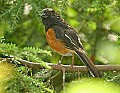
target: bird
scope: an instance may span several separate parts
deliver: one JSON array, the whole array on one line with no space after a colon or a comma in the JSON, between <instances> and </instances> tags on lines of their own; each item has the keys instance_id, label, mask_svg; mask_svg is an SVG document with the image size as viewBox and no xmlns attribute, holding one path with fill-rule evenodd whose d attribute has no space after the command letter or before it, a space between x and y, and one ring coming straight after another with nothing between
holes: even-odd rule
<instances>
[{"instance_id":1,"label":"bird","mask_svg":"<svg viewBox=\"0 0 120 93\"><path fill-rule=\"evenodd\" d=\"M86 66L93 77L97 77L98 78L102 77L99 71L94 64L86 54L82 44L80 40L80 38L77 32L62 18L54 9L50 8L46 8L41 11L41 13L42 23L44 24L46 33L46 39L47 41L49 46L55 51L61 55L62 55L62 56L58 63L62 63L61 62L64 56L72 56L72 63L71 63L73 66L74 62L74 54L77 54L80 59Z\"/></svg>"}]
</instances>

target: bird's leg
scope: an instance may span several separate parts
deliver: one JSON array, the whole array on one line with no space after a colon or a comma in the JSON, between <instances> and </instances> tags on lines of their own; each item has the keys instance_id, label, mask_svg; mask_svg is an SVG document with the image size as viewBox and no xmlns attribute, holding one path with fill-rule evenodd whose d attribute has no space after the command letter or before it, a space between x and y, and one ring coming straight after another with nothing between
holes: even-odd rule
<instances>
[{"instance_id":1,"label":"bird's leg","mask_svg":"<svg viewBox=\"0 0 120 93\"><path fill-rule=\"evenodd\" d=\"M57 64L60 65L64 56L62 55Z\"/></svg>"},{"instance_id":2,"label":"bird's leg","mask_svg":"<svg viewBox=\"0 0 120 93\"><path fill-rule=\"evenodd\" d=\"M74 62L74 54L72 54L72 61L71 65L73 68Z\"/></svg>"}]
</instances>

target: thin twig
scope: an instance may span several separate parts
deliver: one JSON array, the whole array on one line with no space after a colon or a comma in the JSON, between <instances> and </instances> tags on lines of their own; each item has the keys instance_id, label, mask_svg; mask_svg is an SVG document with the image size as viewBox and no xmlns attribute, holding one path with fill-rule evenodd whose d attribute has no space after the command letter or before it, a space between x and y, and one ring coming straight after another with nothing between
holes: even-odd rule
<instances>
[{"instance_id":1,"label":"thin twig","mask_svg":"<svg viewBox=\"0 0 120 93\"><path fill-rule=\"evenodd\" d=\"M65 69L66 68L62 67L63 75L63 93L65 93Z\"/></svg>"},{"instance_id":2,"label":"thin twig","mask_svg":"<svg viewBox=\"0 0 120 93\"><path fill-rule=\"evenodd\" d=\"M61 71L58 72L58 73L53 76L49 78L49 80L53 79L58 75L59 75Z\"/></svg>"}]
</instances>

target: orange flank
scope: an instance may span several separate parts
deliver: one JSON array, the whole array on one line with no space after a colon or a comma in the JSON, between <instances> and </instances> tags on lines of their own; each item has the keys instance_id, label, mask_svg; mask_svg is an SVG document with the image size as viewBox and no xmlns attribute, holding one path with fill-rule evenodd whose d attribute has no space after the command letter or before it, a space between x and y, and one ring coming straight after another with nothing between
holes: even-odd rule
<instances>
[{"instance_id":1,"label":"orange flank","mask_svg":"<svg viewBox=\"0 0 120 93\"><path fill-rule=\"evenodd\" d=\"M61 54L65 56L67 56L71 55L71 57L74 52L73 50L67 49L65 45L62 43L64 42L62 42L58 39L56 39L54 31L52 28L49 28L47 32L46 33L46 38L49 45L52 49Z\"/></svg>"}]
</instances>

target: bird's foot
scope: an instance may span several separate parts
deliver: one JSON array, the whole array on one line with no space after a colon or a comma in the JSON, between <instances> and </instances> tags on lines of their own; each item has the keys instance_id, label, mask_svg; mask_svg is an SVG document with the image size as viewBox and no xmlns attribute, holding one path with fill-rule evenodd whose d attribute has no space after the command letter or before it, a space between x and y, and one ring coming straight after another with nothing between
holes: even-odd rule
<instances>
[{"instance_id":1,"label":"bird's foot","mask_svg":"<svg viewBox=\"0 0 120 93\"><path fill-rule=\"evenodd\" d=\"M61 61L60 59L56 65L61 65Z\"/></svg>"}]
</instances>

